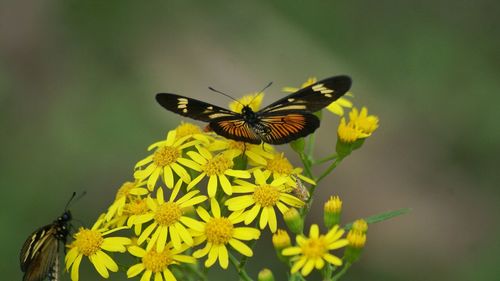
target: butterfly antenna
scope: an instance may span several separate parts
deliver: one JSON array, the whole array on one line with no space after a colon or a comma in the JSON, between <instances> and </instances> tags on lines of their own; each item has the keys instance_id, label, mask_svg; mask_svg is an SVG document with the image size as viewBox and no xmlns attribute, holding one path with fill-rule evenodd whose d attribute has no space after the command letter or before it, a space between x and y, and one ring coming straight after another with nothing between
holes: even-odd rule
<instances>
[{"instance_id":1,"label":"butterfly antenna","mask_svg":"<svg viewBox=\"0 0 500 281\"><path fill-rule=\"evenodd\" d=\"M208 89L212 91L223 95L237 102L242 105L244 105L240 103L242 102L240 102L236 99L229 95L225 93L215 89L212 87L208 87Z\"/></svg>"},{"instance_id":2,"label":"butterfly antenna","mask_svg":"<svg viewBox=\"0 0 500 281\"><path fill-rule=\"evenodd\" d=\"M251 104L255 98L259 96L262 93L274 83L272 81L268 83L263 89L258 92L254 96L250 102L249 104Z\"/></svg>"},{"instance_id":3,"label":"butterfly antenna","mask_svg":"<svg viewBox=\"0 0 500 281\"><path fill-rule=\"evenodd\" d=\"M66 211L73 200L75 201L75 202L79 200L85 195L86 195L86 191L83 191L75 200L76 192L73 192L72 196L70 198L67 203L65 207L65 209Z\"/></svg>"}]
</instances>

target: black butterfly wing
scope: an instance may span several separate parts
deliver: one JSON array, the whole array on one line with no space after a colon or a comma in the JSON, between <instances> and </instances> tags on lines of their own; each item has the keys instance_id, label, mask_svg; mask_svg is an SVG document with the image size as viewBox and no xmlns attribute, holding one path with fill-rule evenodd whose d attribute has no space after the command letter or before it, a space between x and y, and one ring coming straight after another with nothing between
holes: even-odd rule
<instances>
[{"instance_id":1,"label":"black butterfly wing","mask_svg":"<svg viewBox=\"0 0 500 281\"><path fill-rule=\"evenodd\" d=\"M27 250L21 252L21 268L25 273L22 281L40 281L46 278L51 270L52 270L58 255L58 241L55 236L55 228L51 225L42 228L31 236L25 243L26 247L23 246L23 250Z\"/></svg>"},{"instance_id":2,"label":"black butterfly wing","mask_svg":"<svg viewBox=\"0 0 500 281\"><path fill-rule=\"evenodd\" d=\"M259 113L263 114L272 112L291 111L297 110L298 111L303 111L316 112L327 106L342 96L350 89L352 82L351 78L349 76L341 75L324 79L287 96L284 97L260 110Z\"/></svg>"},{"instance_id":3,"label":"black butterfly wing","mask_svg":"<svg viewBox=\"0 0 500 281\"><path fill-rule=\"evenodd\" d=\"M267 143L279 145L280 144L284 144L314 132L320 126L320 121L318 117L311 113L306 112L288 111L262 115L260 121L260 122L253 127L261 140Z\"/></svg>"},{"instance_id":4,"label":"black butterfly wing","mask_svg":"<svg viewBox=\"0 0 500 281\"><path fill-rule=\"evenodd\" d=\"M22 248L20 258L21 270L25 273L22 281L41 281L47 277L55 264L58 254L58 240L55 235L57 231L53 225L47 225L34 232L25 242Z\"/></svg>"},{"instance_id":5,"label":"black butterfly wing","mask_svg":"<svg viewBox=\"0 0 500 281\"><path fill-rule=\"evenodd\" d=\"M156 97L157 102L166 109L173 112L189 118L206 122L211 122L219 119L226 118L242 118L240 114L217 106L194 99L178 95L166 93L158 93Z\"/></svg>"},{"instance_id":6,"label":"black butterfly wing","mask_svg":"<svg viewBox=\"0 0 500 281\"><path fill-rule=\"evenodd\" d=\"M244 121L242 117L227 117L229 118L224 118L214 121L209 124L210 128L217 134L232 140L241 141L254 144L259 144L262 142L259 136L250 125L250 124Z\"/></svg>"}]
</instances>

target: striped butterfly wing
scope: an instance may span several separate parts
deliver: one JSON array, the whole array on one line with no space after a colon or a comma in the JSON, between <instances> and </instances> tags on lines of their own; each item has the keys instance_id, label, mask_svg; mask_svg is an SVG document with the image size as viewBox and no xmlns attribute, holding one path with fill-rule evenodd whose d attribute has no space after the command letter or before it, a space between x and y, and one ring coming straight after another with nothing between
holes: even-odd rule
<instances>
[{"instance_id":1,"label":"striped butterfly wing","mask_svg":"<svg viewBox=\"0 0 500 281\"><path fill-rule=\"evenodd\" d=\"M273 113L285 111L298 111L300 112L307 111L312 113L320 110L332 103L345 94L350 89L352 82L351 78L348 76L343 75L339 76L336 76L324 79L287 96L284 97L260 110L259 112L262 116L268 113Z\"/></svg>"},{"instance_id":2,"label":"striped butterfly wing","mask_svg":"<svg viewBox=\"0 0 500 281\"><path fill-rule=\"evenodd\" d=\"M40 281L46 278L53 269L54 266L58 257L58 247L59 241L56 237L56 228L54 224L51 224L43 227L35 231L25 242L22 248L20 258L21 269L24 273L23 281Z\"/></svg>"},{"instance_id":3,"label":"striped butterfly wing","mask_svg":"<svg viewBox=\"0 0 500 281\"><path fill-rule=\"evenodd\" d=\"M261 117L260 122L253 126L254 130L259 136L261 140L267 143L279 145L280 144L284 144L314 132L320 126L320 121L318 117L311 113L296 111L285 111L283 112L267 114Z\"/></svg>"},{"instance_id":4,"label":"striped butterfly wing","mask_svg":"<svg viewBox=\"0 0 500 281\"><path fill-rule=\"evenodd\" d=\"M160 93L155 96L157 101L163 108L186 117L201 121L208 122L229 118L241 119L242 118L241 114L201 101L194 99L178 95L166 93Z\"/></svg>"},{"instance_id":5,"label":"striped butterfly wing","mask_svg":"<svg viewBox=\"0 0 500 281\"><path fill-rule=\"evenodd\" d=\"M262 142L260 136L251 125L242 118L228 117L230 118L224 118L214 121L210 122L209 127L217 134L232 140L240 141L249 143L254 144L259 144Z\"/></svg>"}]
</instances>

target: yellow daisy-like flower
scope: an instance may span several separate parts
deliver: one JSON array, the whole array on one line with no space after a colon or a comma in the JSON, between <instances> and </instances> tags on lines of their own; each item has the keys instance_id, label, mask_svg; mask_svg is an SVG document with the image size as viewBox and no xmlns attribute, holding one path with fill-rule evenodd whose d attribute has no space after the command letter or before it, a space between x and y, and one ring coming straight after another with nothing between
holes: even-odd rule
<instances>
[{"instance_id":1,"label":"yellow daisy-like flower","mask_svg":"<svg viewBox=\"0 0 500 281\"><path fill-rule=\"evenodd\" d=\"M243 154L251 161L258 165L266 165L267 161L265 160L273 158L273 154L274 148L270 145L266 143L262 145L256 145L234 140L226 139L219 139L210 144L207 149L211 151L223 151L237 157Z\"/></svg>"},{"instance_id":2,"label":"yellow daisy-like flower","mask_svg":"<svg viewBox=\"0 0 500 281\"><path fill-rule=\"evenodd\" d=\"M165 183L168 188L172 188L174 185L174 173L180 177L185 183L189 183L191 179L189 174L181 164L189 167L188 159L182 157L182 150L200 142L196 140L185 142L191 137L188 135L176 140L176 130L173 130L168 133L166 140L160 141L153 144L148 147L148 151L156 148L155 152L147 157L139 161L135 166L134 178L142 181L147 180L147 185L149 190L153 190L160 175L162 176Z\"/></svg>"},{"instance_id":3,"label":"yellow daisy-like flower","mask_svg":"<svg viewBox=\"0 0 500 281\"><path fill-rule=\"evenodd\" d=\"M364 133L359 129L351 122L350 122L346 124L345 118L341 118L341 120L337 130L337 134L340 141L344 143L352 143L359 139L366 138L370 135L365 133Z\"/></svg>"},{"instance_id":4,"label":"yellow daisy-like flower","mask_svg":"<svg viewBox=\"0 0 500 281\"><path fill-rule=\"evenodd\" d=\"M229 263L227 244L243 255L249 257L253 255L252 249L240 240L248 241L260 238L260 230L249 227L235 227L236 223L241 222L241 212L234 212L227 217L221 216L220 206L216 200L213 198L210 200L212 216L202 207L198 207L196 211L201 219L205 222L203 230L196 239L198 244L206 241L205 247L194 252L193 255L196 259L209 255L205 263L205 267L210 267L218 260L221 267L226 269Z\"/></svg>"},{"instance_id":5,"label":"yellow daisy-like flower","mask_svg":"<svg viewBox=\"0 0 500 281\"><path fill-rule=\"evenodd\" d=\"M326 235L319 235L319 228L317 224L313 224L310 228L309 236L308 238L303 235L299 235L295 238L298 246L293 246L285 249L281 252L285 256L294 256L293 265L291 269L292 274L301 270L301 275L306 276L315 268L319 270L323 268L326 262L336 266L342 265L342 260L334 255L330 254L330 251L344 247L349 244L348 239L340 239L344 233L344 230L339 228L337 225L330 229Z\"/></svg>"},{"instance_id":6,"label":"yellow daisy-like flower","mask_svg":"<svg viewBox=\"0 0 500 281\"><path fill-rule=\"evenodd\" d=\"M146 198L137 198L133 199L124 206L123 214L127 217L127 225L130 229L134 225L134 229L135 235L139 235L142 231L142 224L134 224L135 221L138 217L147 213L150 211L148 207L146 202L147 202Z\"/></svg>"},{"instance_id":7,"label":"yellow daisy-like flower","mask_svg":"<svg viewBox=\"0 0 500 281\"><path fill-rule=\"evenodd\" d=\"M115 200L108 209L108 213L107 211L105 218L108 222L109 221L116 216L121 216L123 212L125 206L127 202L130 202L131 197L135 195L136 196L141 196L145 195L149 193L147 189L142 188L147 182L141 182L137 181L135 182L126 182L121 186L116 194Z\"/></svg>"},{"instance_id":8,"label":"yellow daisy-like flower","mask_svg":"<svg viewBox=\"0 0 500 281\"><path fill-rule=\"evenodd\" d=\"M202 131L199 126L186 122L181 122L181 124L175 129L176 133L176 138L177 140L182 138L186 136L189 136L190 138L198 140L204 143L208 143L211 141L212 137Z\"/></svg>"},{"instance_id":9,"label":"yellow daisy-like flower","mask_svg":"<svg viewBox=\"0 0 500 281\"><path fill-rule=\"evenodd\" d=\"M344 114L344 109L342 108L351 108L352 106L352 102L348 100L348 99L344 97L340 97L329 105L328 104L327 109L331 112L339 116L343 116ZM302 84L300 89L304 88L313 84L317 82L317 79L314 77L310 77L307 81ZM281 91L288 93L293 93L299 90L299 88L289 87L284 87ZM353 96L349 92L345 95L348 96Z\"/></svg>"},{"instance_id":10,"label":"yellow daisy-like flower","mask_svg":"<svg viewBox=\"0 0 500 281\"><path fill-rule=\"evenodd\" d=\"M370 135L378 128L378 124L379 120L377 116L373 115L368 115L368 111L366 107L362 107L361 111L359 112L357 108L353 108L349 114L350 122L352 122L357 129L358 129L365 134Z\"/></svg>"},{"instance_id":11,"label":"yellow daisy-like flower","mask_svg":"<svg viewBox=\"0 0 500 281\"><path fill-rule=\"evenodd\" d=\"M218 183L219 182L225 194L232 195L232 185L227 176L239 178L250 178L250 172L243 170L237 170L231 169L233 166L233 161L234 155L227 153L220 153L215 156L212 156L211 152L205 148L200 146L196 146L198 152L192 150L186 153L194 160L190 167L195 170L201 172L199 175L188 184L187 189L189 190L199 183L203 178L208 177L208 188L207 188L209 197L214 197L217 191Z\"/></svg>"},{"instance_id":12,"label":"yellow daisy-like flower","mask_svg":"<svg viewBox=\"0 0 500 281\"><path fill-rule=\"evenodd\" d=\"M150 221L154 221L149 226L144 229L138 240L139 245L143 243L147 238L152 237L148 242L147 250L151 249L156 243L156 249L159 253L164 250L169 233L173 246L177 249L181 248L181 241L191 246L193 245L193 241L190 229L198 230L202 229L202 223L194 219L184 215L183 209L192 206L199 204L208 198L204 195L198 195L199 191L197 190L189 192L176 201L175 200L183 181L179 180L176 185L168 201L165 201L162 187L158 188L155 199L148 197L146 203L151 211L143 215L137 216L133 221L134 224L142 224Z\"/></svg>"},{"instance_id":13,"label":"yellow daisy-like flower","mask_svg":"<svg viewBox=\"0 0 500 281\"><path fill-rule=\"evenodd\" d=\"M131 246L127 249L131 254L141 259L141 262L130 267L127 271L127 277L132 278L144 271L140 281L149 281L154 273L154 281L175 281L177 280L172 272L169 268L169 266L185 263L195 263L196 259L191 256L180 254L188 247L184 247L180 249L173 248L168 245L161 251L158 251L155 246L152 249L146 250L137 246Z\"/></svg>"},{"instance_id":14,"label":"yellow daisy-like flower","mask_svg":"<svg viewBox=\"0 0 500 281\"><path fill-rule=\"evenodd\" d=\"M299 208L303 206L304 202L285 191L289 189L285 186L286 178L282 177L274 179L271 183L267 183L270 174L265 174L257 168L254 172L255 181L256 185L243 181L238 180L234 181L240 186L234 186L234 193L252 193L246 195L238 196L228 199L225 204L230 211L242 211L251 206L253 206L242 214L245 218L245 224L249 224L255 220L260 212L259 228L264 229L268 224L270 230L274 233L277 229L277 220L275 210L275 206L283 215L288 209L287 205Z\"/></svg>"},{"instance_id":15,"label":"yellow daisy-like flower","mask_svg":"<svg viewBox=\"0 0 500 281\"><path fill-rule=\"evenodd\" d=\"M287 158L284 155L284 153L275 153L272 159L268 159L266 164L264 173L269 173L273 175L273 180L281 177L285 177L287 179L286 183L290 186L297 186L296 178L297 177L306 182L315 185L316 183L311 179L302 175L302 169L298 167L294 168Z\"/></svg>"},{"instance_id":16,"label":"yellow daisy-like flower","mask_svg":"<svg viewBox=\"0 0 500 281\"><path fill-rule=\"evenodd\" d=\"M264 95L264 93L255 93L250 95L246 95L236 101L234 101L230 102L229 106L230 110L234 111L235 112L241 113L243 108L243 105L248 105L254 112L258 111L262 102Z\"/></svg>"},{"instance_id":17,"label":"yellow daisy-like flower","mask_svg":"<svg viewBox=\"0 0 500 281\"><path fill-rule=\"evenodd\" d=\"M116 272L118 271L118 266L114 260L107 254L103 251L114 252L126 252L126 247L124 246L131 244L131 239L124 237L104 237L118 230L124 229L124 227L108 230L102 228L102 223L106 221L102 218L98 219L91 229L81 227L78 232L73 235L74 241L66 247L70 248L65 257L66 270L71 270L71 280L75 281L79 281L79 267L82 260L83 256L87 256L94 267L101 276L105 278L109 277L109 271Z\"/></svg>"}]
</instances>

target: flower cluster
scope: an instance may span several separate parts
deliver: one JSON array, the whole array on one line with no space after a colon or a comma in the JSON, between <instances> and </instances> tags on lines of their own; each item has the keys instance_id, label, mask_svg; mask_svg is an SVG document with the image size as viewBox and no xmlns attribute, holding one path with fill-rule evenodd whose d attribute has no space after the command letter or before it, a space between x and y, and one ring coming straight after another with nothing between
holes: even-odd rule
<instances>
[{"instance_id":1,"label":"flower cluster","mask_svg":"<svg viewBox=\"0 0 500 281\"><path fill-rule=\"evenodd\" d=\"M203 260L205 267L219 266L225 270L231 262L237 268L242 280L251 280L244 268L246 259L253 256L253 245L261 236L262 230L274 233L273 240L279 259L291 264L291 273L306 276L315 268L322 269L326 265L339 267L343 260L329 252L349 245L359 250L365 232L359 231L343 239L344 231L339 225L340 199L325 205L325 214L337 217L326 219L328 231L322 235L317 224L310 226L309 237L302 233L305 217L309 210L316 185L323 177L314 177L310 172L313 164L312 155L303 163L304 167L295 167L283 152L268 144L257 145L226 139L190 123L181 123L178 127L168 132L165 138L153 143L147 149L150 154L137 162L133 171L133 180L125 182L117 191L115 199L90 229L81 228L74 235L65 259L66 267L70 272L72 281L79 281L79 267L83 257L87 257L98 273L105 278L119 270L117 260L121 255L109 255L110 252L118 252L133 258L135 262L125 265L127 278L132 278L140 275L142 280L194 280L205 274L196 265ZM349 114L349 124L342 117L338 130L339 142L351 144L368 137L378 127L378 118L367 115L367 110L363 107L360 113L355 107ZM229 106L233 111L242 111L242 104L249 104L255 111L259 108L263 95L258 93L242 98L241 103L235 102ZM352 104L347 98L340 98L327 109L338 115L343 115L343 108L352 108ZM287 231L278 228L285 216L287 226L297 221L299 227L293 227L289 230L297 235L296 246L292 246ZM322 163L341 158L337 150L338 155L317 163ZM316 79L309 79L302 87L315 83ZM259 276L273 276L269 270ZM286 87L285 92L297 90ZM354 256L361 251L352 251ZM304 149L313 144L307 143Z\"/></svg>"}]
</instances>

